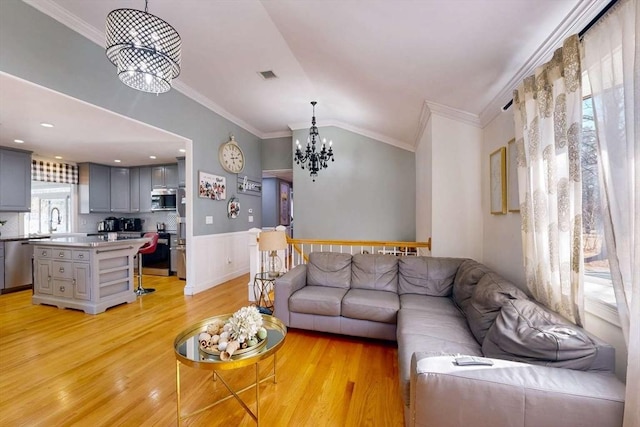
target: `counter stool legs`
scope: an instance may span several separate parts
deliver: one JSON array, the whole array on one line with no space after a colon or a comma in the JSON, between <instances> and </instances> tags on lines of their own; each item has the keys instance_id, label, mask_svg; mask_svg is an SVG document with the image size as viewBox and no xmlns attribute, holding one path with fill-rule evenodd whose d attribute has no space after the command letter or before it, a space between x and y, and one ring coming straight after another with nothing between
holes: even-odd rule
<instances>
[{"instance_id":1,"label":"counter stool legs","mask_svg":"<svg viewBox=\"0 0 640 427\"><path fill-rule=\"evenodd\" d=\"M155 288L143 288L142 285L142 254L138 253L137 255L138 261L138 285L136 291L135 289L135 294L139 296L142 295L150 293L155 292Z\"/></svg>"}]
</instances>

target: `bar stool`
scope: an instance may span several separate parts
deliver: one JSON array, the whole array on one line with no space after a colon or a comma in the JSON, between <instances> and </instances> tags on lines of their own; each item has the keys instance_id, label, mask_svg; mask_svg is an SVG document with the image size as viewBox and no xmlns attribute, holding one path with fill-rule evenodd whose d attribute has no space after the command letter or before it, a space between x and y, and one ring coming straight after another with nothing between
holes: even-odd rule
<instances>
[{"instance_id":1,"label":"bar stool","mask_svg":"<svg viewBox=\"0 0 640 427\"><path fill-rule=\"evenodd\" d=\"M146 288L146 289L142 287L142 255L154 253L157 247L158 240L159 236L158 233L150 232L143 235L144 238L151 238L151 241L142 246L138 251L137 258L138 256L138 286L135 291L136 295L143 295L149 293L155 292L155 288Z\"/></svg>"}]
</instances>

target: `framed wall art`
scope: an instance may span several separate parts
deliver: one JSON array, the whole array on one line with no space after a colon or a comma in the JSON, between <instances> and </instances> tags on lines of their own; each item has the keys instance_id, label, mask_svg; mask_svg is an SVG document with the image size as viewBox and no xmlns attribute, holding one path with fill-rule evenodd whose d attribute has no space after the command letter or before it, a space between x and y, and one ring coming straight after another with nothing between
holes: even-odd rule
<instances>
[{"instance_id":1,"label":"framed wall art","mask_svg":"<svg viewBox=\"0 0 640 427\"><path fill-rule=\"evenodd\" d=\"M279 189L279 206L280 208L279 213L279 224L287 226L290 225L290 188L289 183L285 182L280 182Z\"/></svg>"},{"instance_id":2,"label":"framed wall art","mask_svg":"<svg viewBox=\"0 0 640 427\"><path fill-rule=\"evenodd\" d=\"M520 212L519 203L519 193L517 169L517 149L514 138L508 142L507 157L508 158L507 165L507 203L509 212Z\"/></svg>"},{"instance_id":3,"label":"framed wall art","mask_svg":"<svg viewBox=\"0 0 640 427\"><path fill-rule=\"evenodd\" d=\"M237 197L234 196L229 199L227 207L227 212L228 218L233 219L237 219L240 212L240 203Z\"/></svg>"},{"instance_id":4,"label":"framed wall art","mask_svg":"<svg viewBox=\"0 0 640 427\"><path fill-rule=\"evenodd\" d=\"M200 198L206 198L214 200L226 200L226 178L208 173L199 171L199 186L198 194Z\"/></svg>"},{"instance_id":5,"label":"framed wall art","mask_svg":"<svg viewBox=\"0 0 640 427\"><path fill-rule=\"evenodd\" d=\"M507 208L506 163L506 147L500 147L499 149L490 154L490 210L491 214L507 214Z\"/></svg>"}]
</instances>

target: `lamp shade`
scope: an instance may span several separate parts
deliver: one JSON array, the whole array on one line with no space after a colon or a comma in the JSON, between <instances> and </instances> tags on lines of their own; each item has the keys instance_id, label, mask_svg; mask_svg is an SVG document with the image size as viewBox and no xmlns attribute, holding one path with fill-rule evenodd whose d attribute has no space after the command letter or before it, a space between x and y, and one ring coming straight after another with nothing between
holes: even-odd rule
<instances>
[{"instance_id":1,"label":"lamp shade","mask_svg":"<svg viewBox=\"0 0 640 427\"><path fill-rule=\"evenodd\" d=\"M259 236L259 251L273 251L282 250L286 249L287 245L286 235L284 231L262 231Z\"/></svg>"},{"instance_id":2,"label":"lamp shade","mask_svg":"<svg viewBox=\"0 0 640 427\"><path fill-rule=\"evenodd\" d=\"M128 86L141 91L153 93L163 93L170 90L172 79L178 76L180 72L181 52L181 38L175 29L163 20L147 12L133 9L116 9L109 13L106 22L106 54L110 61L117 67L120 80Z\"/></svg>"}]
</instances>

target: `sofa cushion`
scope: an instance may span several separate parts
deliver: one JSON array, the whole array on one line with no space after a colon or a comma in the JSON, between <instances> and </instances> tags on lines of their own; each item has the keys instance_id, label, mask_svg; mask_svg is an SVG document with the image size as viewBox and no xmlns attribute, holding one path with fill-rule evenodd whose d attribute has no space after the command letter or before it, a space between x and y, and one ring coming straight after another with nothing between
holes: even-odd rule
<instances>
[{"instance_id":1,"label":"sofa cushion","mask_svg":"<svg viewBox=\"0 0 640 427\"><path fill-rule=\"evenodd\" d=\"M559 315L531 300L511 300L503 307L494 324L488 332L483 344L483 351L485 356L557 367L567 368L579 370L588 370L592 368L597 355L598 349L596 344L583 329L571 323Z\"/></svg>"},{"instance_id":2,"label":"sofa cushion","mask_svg":"<svg viewBox=\"0 0 640 427\"><path fill-rule=\"evenodd\" d=\"M397 319L397 313L400 307L398 293L365 289L355 289L351 288L346 294L342 300L342 316L349 318L375 321L379 322L395 324Z\"/></svg>"},{"instance_id":3,"label":"sofa cushion","mask_svg":"<svg viewBox=\"0 0 640 427\"><path fill-rule=\"evenodd\" d=\"M510 282L495 273L491 272L484 275L475 287L471 298L465 306L464 312L471 331L479 343L482 344L485 338L486 333L490 329L504 304L513 299L528 299L526 294Z\"/></svg>"},{"instance_id":4,"label":"sofa cushion","mask_svg":"<svg viewBox=\"0 0 640 427\"><path fill-rule=\"evenodd\" d=\"M307 264L307 284L313 286L320 286L342 288L349 288L351 280L351 266L352 256L348 254L325 252L313 252L309 254L309 260Z\"/></svg>"},{"instance_id":5,"label":"sofa cushion","mask_svg":"<svg viewBox=\"0 0 640 427\"><path fill-rule=\"evenodd\" d=\"M289 299L289 310L292 312L330 316L340 316L341 312L341 302L348 289L323 286L313 286L307 285L291 295Z\"/></svg>"},{"instance_id":6,"label":"sofa cushion","mask_svg":"<svg viewBox=\"0 0 640 427\"><path fill-rule=\"evenodd\" d=\"M482 355L481 348L469 330L465 317L449 298L412 295L409 299L407 294L400 297L402 306L398 314L397 332L399 377L401 390L405 405L409 405L410 374L411 358L414 352L428 352L462 354L478 356ZM420 308L407 308L415 303L422 303Z\"/></svg>"},{"instance_id":7,"label":"sofa cushion","mask_svg":"<svg viewBox=\"0 0 640 427\"><path fill-rule=\"evenodd\" d=\"M377 255L357 254L352 256L351 275L351 289L368 289L392 292L397 294L398 282L398 257L391 255Z\"/></svg>"},{"instance_id":8,"label":"sofa cushion","mask_svg":"<svg viewBox=\"0 0 640 427\"><path fill-rule=\"evenodd\" d=\"M453 299L456 305L462 309L469 301L472 295L474 289L480 279L487 273L492 272L489 268L482 264L472 259L465 259L461 264L457 271L454 281L452 292Z\"/></svg>"},{"instance_id":9,"label":"sofa cushion","mask_svg":"<svg viewBox=\"0 0 640 427\"><path fill-rule=\"evenodd\" d=\"M398 262L399 274L399 294L404 294L409 293L433 296L448 296L451 292L452 287L456 272L463 259L457 258L448 258L414 257L406 256L399 258Z\"/></svg>"}]
</instances>

